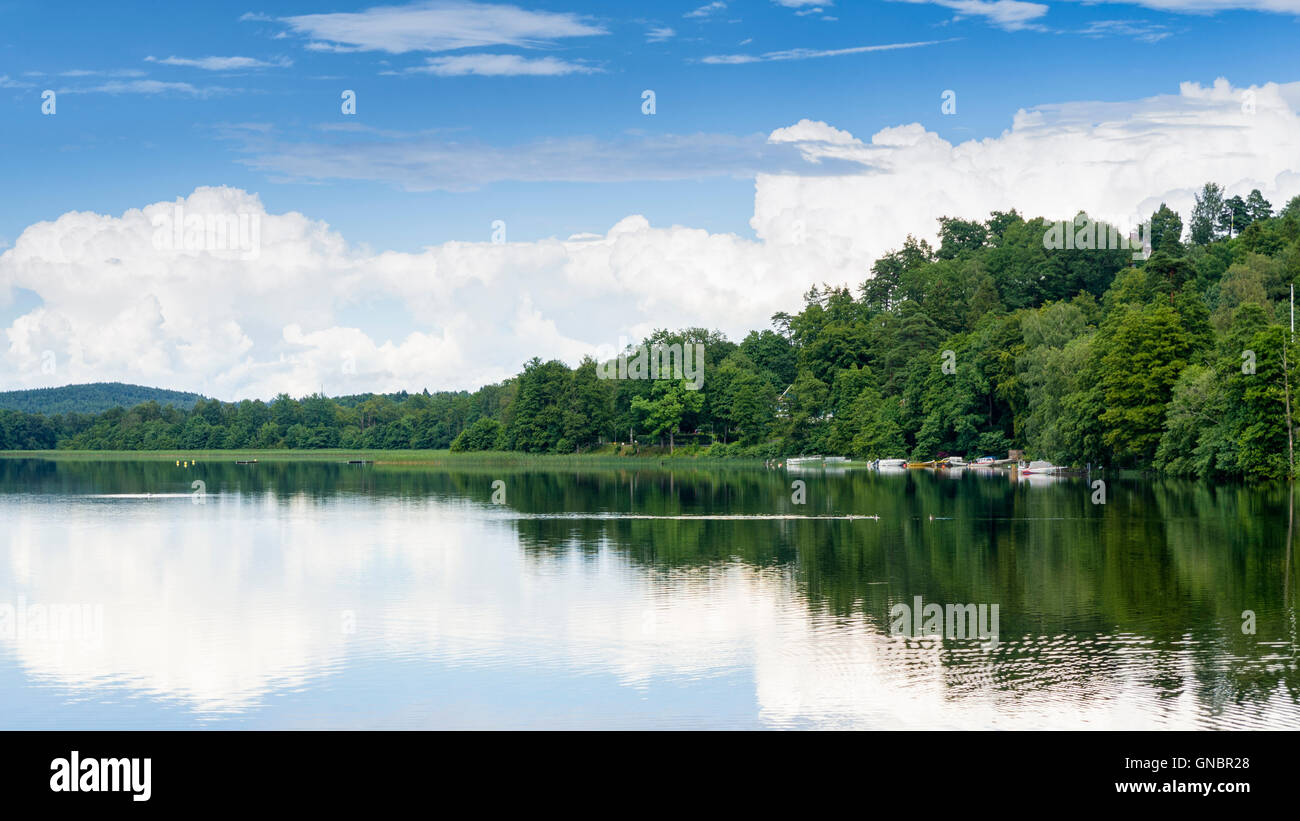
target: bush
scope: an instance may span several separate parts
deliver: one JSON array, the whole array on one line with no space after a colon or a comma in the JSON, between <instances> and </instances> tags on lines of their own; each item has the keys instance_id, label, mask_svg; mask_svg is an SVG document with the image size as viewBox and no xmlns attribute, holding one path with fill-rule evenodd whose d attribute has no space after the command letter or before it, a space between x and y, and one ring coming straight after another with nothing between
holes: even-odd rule
<instances>
[{"instance_id":1,"label":"bush","mask_svg":"<svg viewBox=\"0 0 1300 821\"><path fill-rule=\"evenodd\" d=\"M501 423L494 419L484 417L477 420L462 432L451 442L450 449L454 452L469 452L493 450L502 431Z\"/></svg>"}]
</instances>

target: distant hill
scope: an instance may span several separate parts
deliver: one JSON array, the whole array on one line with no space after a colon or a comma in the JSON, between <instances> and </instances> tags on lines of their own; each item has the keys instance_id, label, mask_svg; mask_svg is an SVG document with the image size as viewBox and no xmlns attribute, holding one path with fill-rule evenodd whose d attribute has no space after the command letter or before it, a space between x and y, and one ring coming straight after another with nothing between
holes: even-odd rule
<instances>
[{"instance_id":1,"label":"distant hill","mask_svg":"<svg viewBox=\"0 0 1300 821\"><path fill-rule=\"evenodd\" d=\"M93 383L60 387L0 392L0 410L12 410L47 415L75 412L87 414L102 412L114 407L130 407L150 401L189 410L202 397L197 394L119 383Z\"/></svg>"}]
</instances>

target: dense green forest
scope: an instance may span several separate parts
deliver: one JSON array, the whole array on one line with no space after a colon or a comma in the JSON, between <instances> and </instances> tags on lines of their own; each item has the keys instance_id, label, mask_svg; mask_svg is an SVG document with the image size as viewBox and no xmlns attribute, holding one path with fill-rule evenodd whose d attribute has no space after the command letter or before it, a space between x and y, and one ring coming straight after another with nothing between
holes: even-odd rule
<instances>
[{"instance_id":1,"label":"dense green forest","mask_svg":"<svg viewBox=\"0 0 1300 821\"><path fill-rule=\"evenodd\" d=\"M703 344L705 379L697 391L688 379L602 379L590 357L573 369L558 361L530 360L515 378L474 391L243 401L198 400L189 411L154 402L92 414L37 415L0 411L0 449L438 448L568 453L617 448L690 455L769 457L813 452L869 458L997 455L1011 448L1061 464L1101 464L1207 477L1280 478L1292 472L1291 382L1298 353L1289 333L1289 289L1300 274L1300 196L1276 213L1259 193L1229 198L1212 182L1201 190L1187 224L1164 204L1150 217L1151 252L1145 260L1104 240L1114 230L1079 214L1072 248L1045 248L1052 222L996 211L985 221L940 218L937 247L913 238L876 261L860 283L813 287L797 313L777 313L771 327L734 342L705 328L655 332L644 345Z\"/></svg>"},{"instance_id":2,"label":"dense green forest","mask_svg":"<svg viewBox=\"0 0 1300 821\"><path fill-rule=\"evenodd\" d=\"M50 415L68 413L94 414L116 407L129 407L150 401L188 409L203 397L197 394L119 383L90 383L78 385L0 392L0 410L14 410L32 414Z\"/></svg>"}]
</instances>

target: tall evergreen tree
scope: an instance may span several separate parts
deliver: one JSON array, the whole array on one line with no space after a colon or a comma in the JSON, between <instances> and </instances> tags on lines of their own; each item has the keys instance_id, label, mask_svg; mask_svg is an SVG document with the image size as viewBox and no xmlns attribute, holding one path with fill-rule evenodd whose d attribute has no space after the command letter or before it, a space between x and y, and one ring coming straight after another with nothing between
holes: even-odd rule
<instances>
[{"instance_id":1,"label":"tall evergreen tree","mask_svg":"<svg viewBox=\"0 0 1300 821\"><path fill-rule=\"evenodd\" d=\"M1196 245L1207 245L1218 237L1218 225L1224 209L1223 189L1214 182L1207 182L1200 193L1195 195L1195 204L1189 224L1191 242Z\"/></svg>"}]
</instances>

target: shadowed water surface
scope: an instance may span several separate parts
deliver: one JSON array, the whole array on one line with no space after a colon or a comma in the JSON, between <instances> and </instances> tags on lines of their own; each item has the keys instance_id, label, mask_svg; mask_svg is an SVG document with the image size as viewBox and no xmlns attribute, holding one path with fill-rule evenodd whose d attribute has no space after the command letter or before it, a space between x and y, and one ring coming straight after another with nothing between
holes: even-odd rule
<instances>
[{"instance_id":1,"label":"shadowed water surface","mask_svg":"<svg viewBox=\"0 0 1300 821\"><path fill-rule=\"evenodd\" d=\"M1110 479L1102 505L1087 480L1013 480L1005 475L691 469L525 469L300 463L174 465L170 462L0 459L0 728L314 727L445 728L551 727L1114 728L1300 728L1295 555L1287 489ZM919 597L926 603L998 605L998 642L891 635L890 609ZM792 503L794 479L806 482L807 504ZM495 480L504 481L505 504L491 504ZM1243 632L1243 611L1254 611L1254 634Z\"/></svg>"}]
</instances>

